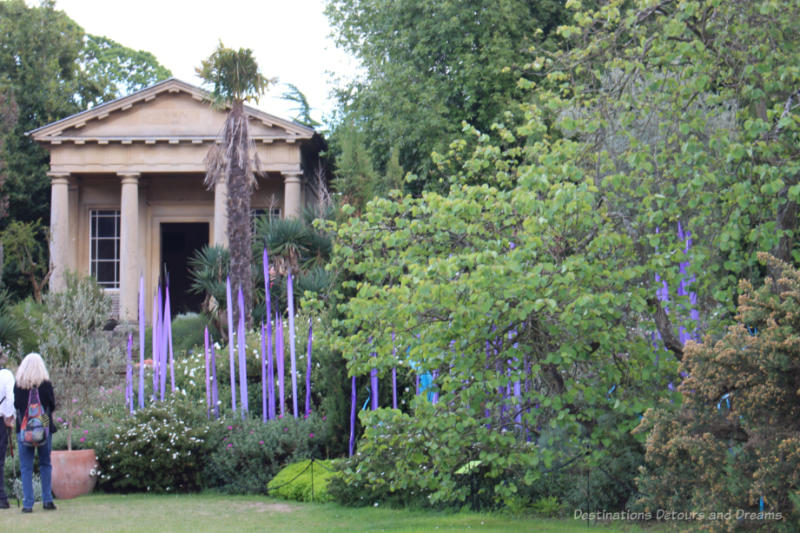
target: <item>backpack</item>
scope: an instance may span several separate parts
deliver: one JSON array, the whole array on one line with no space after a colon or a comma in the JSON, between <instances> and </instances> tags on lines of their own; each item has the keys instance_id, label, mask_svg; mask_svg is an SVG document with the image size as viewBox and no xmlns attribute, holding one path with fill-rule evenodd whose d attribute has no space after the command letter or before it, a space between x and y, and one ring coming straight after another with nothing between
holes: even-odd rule
<instances>
[{"instance_id":1,"label":"backpack","mask_svg":"<svg viewBox=\"0 0 800 533\"><path fill-rule=\"evenodd\" d=\"M22 441L25 446L32 447L37 447L46 443L49 432L49 419L42 406L39 396L38 388L34 387L30 390L27 409L21 423Z\"/></svg>"}]
</instances>

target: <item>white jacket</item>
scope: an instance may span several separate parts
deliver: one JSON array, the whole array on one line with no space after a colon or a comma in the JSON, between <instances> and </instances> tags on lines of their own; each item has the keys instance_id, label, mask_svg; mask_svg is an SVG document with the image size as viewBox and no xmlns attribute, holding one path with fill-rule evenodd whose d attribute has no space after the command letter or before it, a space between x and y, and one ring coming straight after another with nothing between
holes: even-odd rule
<instances>
[{"instance_id":1,"label":"white jacket","mask_svg":"<svg viewBox=\"0 0 800 533\"><path fill-rule=\"evenodd\" d=\"M15 415L14 400L14 377L11 371L7 369L2 369L0 372L0 416L7 417L11 417Z\"/></svg>"}]
</instances>

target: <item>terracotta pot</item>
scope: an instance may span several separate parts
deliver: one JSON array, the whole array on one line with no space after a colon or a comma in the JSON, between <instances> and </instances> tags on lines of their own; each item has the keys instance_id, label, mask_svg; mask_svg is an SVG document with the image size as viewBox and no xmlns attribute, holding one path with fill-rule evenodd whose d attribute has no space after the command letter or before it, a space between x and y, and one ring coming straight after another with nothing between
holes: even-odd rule
<instances>
[{"instance_id":1,"label":"terracotta pot","mask_svg":"<svg viewBox=\"0 0 800 533\"><path fill-rule=\"evenodd\" d=\"M69 499L91 493L94 488L96 481L97 460L93 449L86 450L60 450L51 452L52 474L52 492L57 499Z\"/></svg>"}]
</instances>

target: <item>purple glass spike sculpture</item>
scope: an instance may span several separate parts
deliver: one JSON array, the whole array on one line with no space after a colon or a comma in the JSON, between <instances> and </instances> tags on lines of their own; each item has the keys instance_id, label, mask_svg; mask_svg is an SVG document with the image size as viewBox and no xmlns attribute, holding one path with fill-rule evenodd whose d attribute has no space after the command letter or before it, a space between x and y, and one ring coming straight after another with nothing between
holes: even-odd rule
<instances>
[{"instance_id":1,"label":"purple glass spike sculpture","mask_svg":"<svg viewBox=\"0 0 800 533\"><path fill-rule=\"evenodd\" d=\"M237 335L238 339L239 375L239 384L241 403L242 418L245 418L248 407L247 374L246 353L246 338L245 321L244 298L242 288L239 286L238 293L239 322Z\"/></svg>"},{"instance_id":2,"label":"purple glass spike sculpture","mask_svg":"<svg viewBox=\"0 0 800 533\"><path fill-rule=\"evenodd\" d=\"M311 414L311 383L312 359L313 321L310 317L309 320L309 326L307 347L305 393L305 417Z\"/></svg>"},{"instance_id":3,"label":"purple glass spike sculpture","mask_svg":"<svg viewBox=\"0 0 800 533\"><path fill-rule=\"evenodd\" d=\"M294 314L293 281L291 271L288 273L287 286L288 316L289 340L289 344L290 356L293 409L293 415L296 419L298 416L297 379L296 358Z\"/></svg>"},{"instance_id":4,"label":"purple glass spike sculpture","mask_svg":"<svg viewBox=\"0 0 800 533\"><path fill-rule=\"evenodd\" d=\"M228 333L229 358L230 368L231 402L233 412L236 412L236 384L234 354L234 335L232 299L231 292L230 278L228 275L226 282L226 295L227 311Z\"/></svg>"},{"instance_id":5,"label":"purple glass spike sculpture","mask_svg":"<svg viewBox=\"0 0 800 533\"><path fill-rule=\"evenodd\" d=\"M145 305L144 282L143 276L140 276L139 295L139 378L138 395L139 409L144 408L145 403L144 396L144 375L145 343Z\"/></svg>"}]
</instances>

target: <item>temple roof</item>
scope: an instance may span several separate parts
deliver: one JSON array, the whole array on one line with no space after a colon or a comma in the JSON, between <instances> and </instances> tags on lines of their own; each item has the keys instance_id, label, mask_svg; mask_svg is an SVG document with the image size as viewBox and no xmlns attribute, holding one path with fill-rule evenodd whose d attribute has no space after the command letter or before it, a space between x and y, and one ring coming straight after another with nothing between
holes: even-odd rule
<instances>
[{"instance_id":1,"label":"temple roof","mask_svg":"<svg viewBox=\"0 0 800 533\"><path fill-rule=\"evenodd\" d=\"M219 142L220 133L226 117L226 110L211 107L212 97L208 91L174 78L170 78L128 95L75 114L25 133L38 142L53 145L68 143L80 144L185 143L198 144ZM249 119L251 138L257 143L272 143L278 141L290 143L311 139L315 132L310 128L245 105L245 112Z\"/></svg>"}]
</instances>

